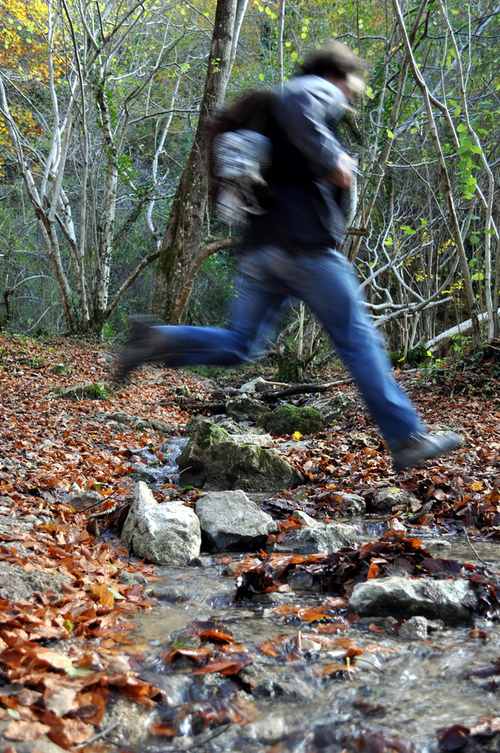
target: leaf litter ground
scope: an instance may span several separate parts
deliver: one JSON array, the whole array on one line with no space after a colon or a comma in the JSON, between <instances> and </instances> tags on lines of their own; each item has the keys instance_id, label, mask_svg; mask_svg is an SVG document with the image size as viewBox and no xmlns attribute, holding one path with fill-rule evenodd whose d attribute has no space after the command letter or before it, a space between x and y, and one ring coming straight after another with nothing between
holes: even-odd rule
<instances>
[{"instance_id":1,"label":"leaf litter ground","mask_svg":"<svg viewBox=\"0 0 500 753\"><path fill-rule=\"evenodd\" d=\"M110 352L96 344L69 340L44 342L0 336L0 369L2 412L0 463L0 514L10 525L2 528L0 551L2 562L25 570L63 576L57 587L35 591L28 600L16 600L0 589L0 714L11 753L15 745L47 737L66 750L100 751L106 748L99 738L106 708L118 694L148 709L165 703L161 689L140 678L141 661L149 649L129 638L134 613L152 607L146 585L156 579L152 566L129 558L127 550L110 532L110 525L122 519L132 495L131 464L142 447L157 451L166 436L153 428L135 428L102 418L122 412L137 419L162 421L178 432L192 416L170 392L186 385L199 399L199 414L210 399L210 387L193 374L152 369L142 371L127 388L114 395L95 392L103 400L58 398L58 391L75 383L106 382L110 368ZM414 397L427 424L459 429L467 441L461 451L415 472L395 477L378 433L363 409L354 409L316 438L308 450L287 449L288 460L305 472L308 485L267 500L266 507L280 522L282 534L300 524L290 515L300 509L321 520L331 520L346 514L345 492L360 494L369 505L377 488L388 483L413 494L411 507L396 504L386 518L401 520L407 532L391 532L378 541L330 555L291 556L257 553L238 564L235 594L237 602L284 588L293 571L301 569L311 574L326 598L309 607L290 605L275 608L278 615L313 629L263 640L258 651L277 660L293 661L312 645L335 647L342 653L339 661L322 667L322 676L349 676L362 649L340 635L355 618L346 616L347 599L355 583L403 571L413 577L468 578L475 584L470 608L491 619L497 616L500 591L496 577L483 563L476 566L432 557L419 540L419 533L437 532L495 539L500 531L499 404L495 352L472 368L401 379ZM194 623L161 655L165 665L186 660L197 674L219 673L235 678L247 692L251 690L239 674L253 659L223 625ZM237 697L189 708L205 727L248 723L256 715L252 705ZM438 743L442 750L460 750L472 742L496 736L500 722L493 718L469 727L457 725L440 731ZM369 730L351 739L348 750L407 750L404 742ZM77 512L68 505L68 492L75 489L99 491L103 499L97 507ZM149 733L170 738L179 734L186 711L167 712ZM199 492L167 485L155 494L160 501L175 497L192 505ZM500 671L496 663L476 669L476 677L489 677L488 689L495 689ZM16 525L29 518L33 527ZM311 744L311 750L322 750L319 742ZM373 633L384 631L378 625L371 626Z\"/></svg>"}]
</instances>

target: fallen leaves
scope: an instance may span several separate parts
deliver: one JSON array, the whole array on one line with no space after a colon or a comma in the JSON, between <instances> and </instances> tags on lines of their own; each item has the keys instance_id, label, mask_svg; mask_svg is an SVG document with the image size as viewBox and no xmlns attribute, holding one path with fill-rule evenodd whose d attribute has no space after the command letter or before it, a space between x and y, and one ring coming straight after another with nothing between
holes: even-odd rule
<instances>
[{"instance_id":1,"label":"fallen leaves","mask_svg":"<svg viewBox=\"0 0 500 753\"><path fill-rule=\"evenodd\" d=\"M3 734L7 739L21 742L31 742L37 739L42 735L52 731L50 726L39 722L13 721L9 725L4 731Z\"/></svg>"},{"instance_id":2,"label":"fallen leaves","mask_svg":"<svg viewBox=\"0 0 500 753\"><path fill-rule=\"evenodd\" d=\"M236 644L233 637L223 626L211 621L193 621L186 629L182 635L178 636L171 646L159 656L168 664L181 657L193 660L197 666L192 674L197 675L216 673L234 676L238 674L242 669L254 660L242 645Z\"/></svg>"}]
</instances>

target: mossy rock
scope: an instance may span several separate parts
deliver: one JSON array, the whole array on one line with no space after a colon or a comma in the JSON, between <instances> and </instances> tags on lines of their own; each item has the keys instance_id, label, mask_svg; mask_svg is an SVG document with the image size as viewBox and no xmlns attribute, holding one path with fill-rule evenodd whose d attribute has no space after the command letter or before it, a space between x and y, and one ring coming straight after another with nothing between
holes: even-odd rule
<instances>
[{"instance_id":1,"label":"mossy rock","mask_svg":"<svg viewBox=\"0 0 500 753\"><path fill-rule=\"evenodd\" d=\"M211 446L218 443L232 441L228 431L209 420L206 419L199 422L191 436L191 441L196 444L201 449L206 449Z\"/></svg>"},{"instance_id":2,"label":"mossy rock","mask_svg":"<svg viewBox=\"0 0 500 753\"><path fill-rule=\"evenodd\" d=\"M241 445L233 441L218 442L203 448L191 440L178 458L181 484L209 490L235 490L240 489L247 492L275 492L298 486L306 481L301 472L289 464L281 457L253 444Z\"/></svg>"},{"instance_id":3,"label":"mossy rock","mask_svg":"<svg viewBox=\"0 0 500 753\"><path fill-rule=\"evenodd\" d=\"M274 435L291 434L297 431L305 435L319 433L323 428L324 424L323 417L320 412L310 407L299 407L287 404L278 407L270 413L263 415L259 420L259 424Z\"/></svg>"},{"instance_id":4,"label":"mossy rock","mask_svg":"<svg viewBox=\"0 0 500 753\"><path fill-rule=\"evenodd\" d=\"M102 400L108 399L113 396L113 392L108 384L97 382L69 386L55 390L55 396L60 398L79 401L87 399Z\"/></svg>"},{"instance_id":5,"label":"mossy rock","mask_svg":"<svg viewBox=\"0 0 500 753\"><path fill-rule=\"evenodd\" d=\"M222 428L208 419L204 419L195 425L189 441L178 458L181 483L205 489L220 490L268 491L273 492L298 486L306 481L304 475L281 457L253 443L253 438L260 439L259 435L248 435L248 442L243 441L247 436L235 438Z\"/></svg>"}]
</instances>

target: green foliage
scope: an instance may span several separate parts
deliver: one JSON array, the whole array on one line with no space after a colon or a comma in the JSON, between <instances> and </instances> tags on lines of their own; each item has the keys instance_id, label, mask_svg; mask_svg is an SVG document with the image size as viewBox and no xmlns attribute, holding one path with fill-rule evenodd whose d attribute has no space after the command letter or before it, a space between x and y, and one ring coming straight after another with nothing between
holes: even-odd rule
<instances>
[{"instance_id":1,"label":"green foliage","mask_svg":"<svg viewBox=\"0 0 500 753\"><path fill-rule=\"evenodd\" d=\"M204 263L195 282L188 310L187 323L206 326L223 326L229 323L232 298L234 294L234 283L237 272L237 262L234 252L225 250L209 257Z\"/></svg>"},{"instance_id":2,"label":"green foliage","mask_svg":"<svg viewBox=\"0 0 500 753\"><path fill-rule=\"evenodd\" d=\"M432 353L423 346L418 347L413 349L409 349L405 354L399 351L390 351L389 356L393 367L400 367L404 366L411 368L428 365L432 360Z\"/></svg>"}]
</instances>

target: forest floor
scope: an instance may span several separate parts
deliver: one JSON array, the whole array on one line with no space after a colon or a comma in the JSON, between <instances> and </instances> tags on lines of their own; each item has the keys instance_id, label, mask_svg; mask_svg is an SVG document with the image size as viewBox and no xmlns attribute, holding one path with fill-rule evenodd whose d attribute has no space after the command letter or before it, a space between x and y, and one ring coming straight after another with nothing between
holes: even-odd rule
<instances>
[{"instance_id":1,"label":"forest floor","mask_svg":"<svg viewBox=\"0 0 500 753\"><path fill-rule=\"evenodd\" d=\"M174 435L183 435L185 424L204 410L216 384L238 386L256 375L273 377L264 367L212 373L209 379L193 371L175 371L150 367L137 372L126 386L114 393L107 387L95 388L92 397L71 400L60 391L75 384L108 382L117 349L76 339L33 340L18 336L0 335L0 575L0 750L8 752L74 750L96 753L112 749L106 739L106 710L119 696L147 711L165 703L164 691L140 671L151 649L133 635L134 619L156 608L151 588L160 578L153 566L131 557L117 535L133 493L132 465L140 448L157 447L166 441L165 432L139 423L139 428L103 420L103 414L124 413L131 417L170 424ZM411 395L427 425L437 428L446 426L463 434L462 449L419 470L394 475L390 458L373 423L359 403L319 435L307 450L296 450L287 458L307 475L307 487L270 498L264 505L286 531L292 511L298 506L320 520L343 516L338 492L354 492L369 500L380 486L391 485L413 493L419 501L412 510L396 509L387 518L403 520L410 548L420 549L420 534L464 536L470 545L475 576L485 587L481 614L491 621L499 615L500 589L475 551L474 542L500 538L500 355L495 345L450 366L445 363L419 372L398 372L397 379ZM477 725L451 725L441 732L440 749L459 750L479 739L494 737L500 728L500 713ZM376 733L356 738L349 751L411 750L405 743ZM246 724L252 715L223 706L200 713L210 730L220 724ZM177 497L191 506L200 492L167 484L154 492L158 502ZM367 557L367 568L351 572L349 583L384 574L379 551ZM68 493L77 490L98 491L103 500L76 511L68 502ZM149 729L160 741L171 740L182 726L180 720ZM386 563L407 551L400 536L386 540ZM222 629L211 626L204 640L224 645ZM218 668L225 676L237 675L246 662L229 667L226 658ZM346 376L338 368L323 373L318 381L329 382ZM346 645L344 669L354 665L357 651ZM347 620L341 597L334 608L337 623ZM175 387L187 387L191 397L173 394ZM292 747L264 746L258 750L291 751ZM309 614L307 625L328 620ZM475 627L477 640L488 640L485 631ZM337 750L318 744L308 750ZM375 636L385 628L375 625L370 629ZM343 385L339 389L352 394L352 385ZM499 675L498 664L489 675ZM255 568L255 557L246 569ZM276 656L277 646L267 654ZM273 587L280 588L278 575Z\"/></svg>"}]
</instances>

